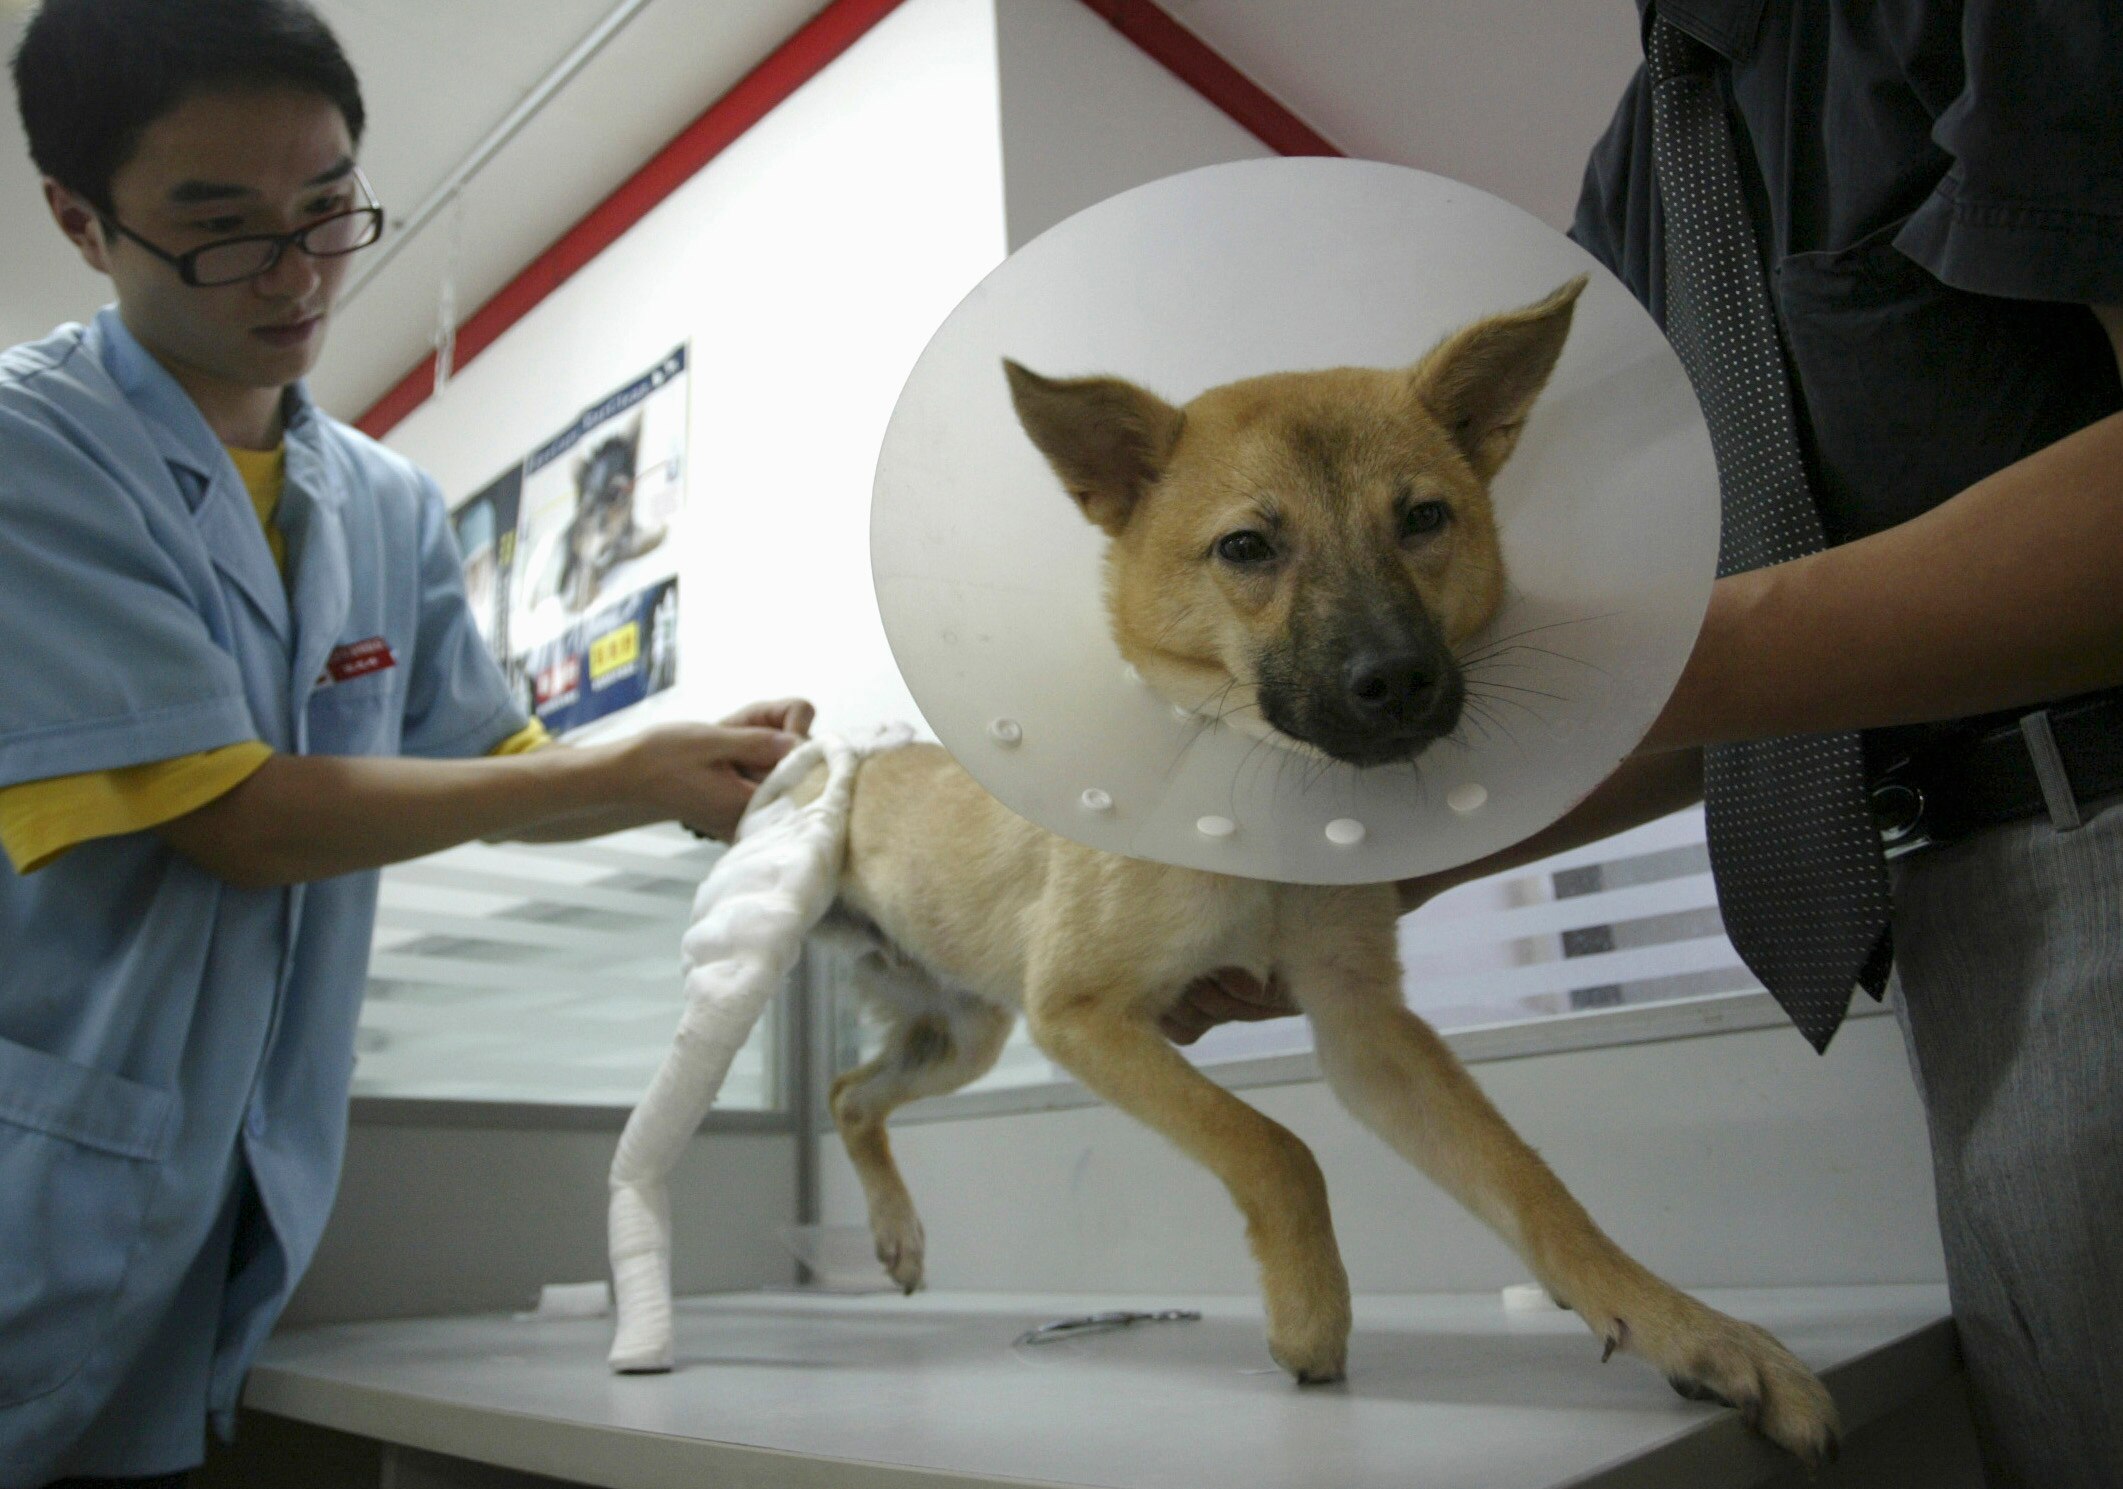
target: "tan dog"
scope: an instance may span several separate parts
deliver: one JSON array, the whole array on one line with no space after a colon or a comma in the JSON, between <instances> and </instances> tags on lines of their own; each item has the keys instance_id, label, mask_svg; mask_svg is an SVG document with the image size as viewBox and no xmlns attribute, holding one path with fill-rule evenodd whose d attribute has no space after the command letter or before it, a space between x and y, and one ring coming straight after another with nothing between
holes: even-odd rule
<instances>
[{"instance_id":1,"label":"tan dog","mask_svg":"<svg viewBox=\"0 0 2123 1489\"><path fill-rule=\"evenodd\" d=\"M880 1261L907 1291L921 1282L923 1229L890 1153L884 1121L896 1106L962 1086L990 1067L1020 1009L1039 1047L1093 1091L1151 1126L1221 1178L1241 1212L1261 1271L1271 1353L1301 1383L1341 1378L1351 1309L1320 1170L1302 1141L1202 1075L1158 1033L1157 1018L1194 978L1224 966L1279 973L1312 1025L1320 1065L1342 1103L1494 1230L1615 1350L1644 1356L1685 1395L1732 1402L1766 1435L1813 1464L1834 1451L1836 1408L1818 1380L1764 1330L1720 1314L1667 1285L1617 1248L1493 1108L1438 1035L1403 1005L1393 886L1285 886L1111 856L1050 834L1003 809L938 747L913 746L866 761L857 780L839 915L927 975L918 999L892 978L881 1054L834 1083L831 1108L865 1190ZM1019 419L1087 517L1109 535L1105 582L1113 633L1124 656L1175 702L1244 713L1334 759L1362 766L1406 762L1458 724L1465 690L1455 653L1498 609L1504 578L1488 494L1562 348L1582 277L1537 304L1459 330L1412 368L1279 374L1213 388L1180 410L1116 378L1052 381L1006 364Z\"/></svg>"}]
</instances>

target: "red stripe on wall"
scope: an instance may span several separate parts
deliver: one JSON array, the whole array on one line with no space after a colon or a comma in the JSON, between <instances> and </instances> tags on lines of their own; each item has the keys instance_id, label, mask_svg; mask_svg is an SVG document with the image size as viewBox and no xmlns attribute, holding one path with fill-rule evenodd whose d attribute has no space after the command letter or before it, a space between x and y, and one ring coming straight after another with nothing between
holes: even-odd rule
<instances>
[{"instance_id":1,"label":"red stripe on wall","mask_svg":"<svg viewBox=\"0 0 2123 1489\"><path fill-rule=\"evenodd\" d=\"M658 153L544 251L456 329L453 366L461 370L529 312L730 145L883 20L903 0L834 0L669 142ZM435 356L428 356L354 422L364 432L379 439L426 400L434 390Z\"/></svg>"},{"instance_id":2,"label":"red stripe on wall","mask_svg":"<svg viewBox=\"0 0 2123 1489\"><path fill-rule=\"evenodd\" d=\"M895 9L903 0L834 0L457 327L452 367L461 370L565 282ZM1081 0L1133 43L1270 147L1285 155L1341 155L1338 149L1149 0ZM431 354L354 421L366 433L379 439L432 396L436 359Z\"/></svg>"},{"instance_id":3,"label":"red stripe on wall","mask_svg":"<svg viewBox=\"0 0 2123 1489\"><path fill-rule=\"evenodd\" d=\"M1344 153L1150 0L1081 0L1137 46L1270 147L1285 156L1339 156Z\"/></svg>"}]
</instances>

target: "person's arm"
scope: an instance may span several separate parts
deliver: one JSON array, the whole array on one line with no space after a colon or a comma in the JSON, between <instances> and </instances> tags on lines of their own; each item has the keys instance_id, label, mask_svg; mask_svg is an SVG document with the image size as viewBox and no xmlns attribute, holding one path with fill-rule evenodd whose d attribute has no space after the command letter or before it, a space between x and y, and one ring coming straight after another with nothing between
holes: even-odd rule
<instances>
[{"instance_id":1,"label":"person's arm","mask_svg":"<svg viewBox=\"0 0 2123 1489\"><path fill-rule=\"evenodd\" d=\"M583 812L552 817L543 821L484 836L490 842L554 843L592 838L640 824L628 819L625 808L602 803ZM799 738L807 738L816 713L813 705L806 700L791 698L753 704L720 721L726 729L772 729ZM568 748L550 737L540 742L539 749ZM754 774L741 766L740 773L753 780L763 779L764 771Z\"/></svg>"},{"instance_id":2,"label":"person's arm","mask_svg":"<svg viewBox=\"0 0 2123 1489\"><path fill-rule=\"evenodd\" d=\"M176 851L216 875L243 887L265 887L324 878L414 858L475 839L544 834L573 839L674 818L713 837L728 837L759 779L795 744L795 737L772 728L672 724L615 744L463 760L275 755L227 794L156 829Z\"/></svg>"},{"instance_id":3,"label":"person's arm","mask_svg":"<svg viewBox=\"0 0 2123 1489\"><path fill-rule=\"evenodd\" d=\"M1646 750L1947 719L2024 705L2123 683L2123 414L2115 414L2007 467L1917 518L1857 541L1718 581L1693 653L1668 704L1643 742Z\"/></svg>"}]
</instances>

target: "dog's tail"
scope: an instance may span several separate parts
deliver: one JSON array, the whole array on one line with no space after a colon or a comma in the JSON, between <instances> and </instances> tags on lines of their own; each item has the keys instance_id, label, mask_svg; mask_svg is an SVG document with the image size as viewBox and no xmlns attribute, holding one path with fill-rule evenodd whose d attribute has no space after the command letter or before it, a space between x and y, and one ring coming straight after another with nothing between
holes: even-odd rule
<instances>
[{"instance_id":1,"label":"dog's tail","mask_svg":"<svg viewBox=\"0 0 2123 1489\"><path fill-rule=\"evenodd\" d=\"M691 924L682 941L686 1003L672 1048L625 1128L610 1170L608 1238L617 1313L617 1334L608 1358L615 1372L668 1371L672 1360L671 1233L666 1180L718 1093L736 1053L796 962L806 934L830 909L837 892L857 768L863 756L905 742L906 731L885 731L859 745L830 735L808 741L786 756L756 791L738 828L734 845L716 862L695 897ZM828 774L823 791L800 803L791 792L823 763Z\"/></svg>"}]
</instances>

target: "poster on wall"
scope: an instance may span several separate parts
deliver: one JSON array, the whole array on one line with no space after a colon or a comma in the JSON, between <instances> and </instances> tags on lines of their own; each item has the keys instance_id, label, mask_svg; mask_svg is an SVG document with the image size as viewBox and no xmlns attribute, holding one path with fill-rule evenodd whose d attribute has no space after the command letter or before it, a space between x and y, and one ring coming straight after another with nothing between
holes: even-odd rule
<instances>
[{"instance_id":1,"label":"poster on wall","mask_svg":"<svg viewBox=\"0 0 2123 1489\"><path fill-rule=\"evenodd\" d=\"M521 467L518 525L502 621L511 677L522 677L530 709L554 735L583 726L671 686L677 677L678 557L684 550L687 419L687 348L681 345L650 369L587 408L564 429L533 451Z\"/></svg>"},{"instance_id":2,"label":"poster on wall","mask_svg":"<svg viewBox=\"0 0 2123 1489\"><path fill-rule=\"evenodd\" d=\"M520 462L455 508L451 519L462 560L466 595L479 630L489 652L515 687L519 682L518 660L509 643L509 602L516 552L523 471Z\"/></svg>"}]
</instances>

